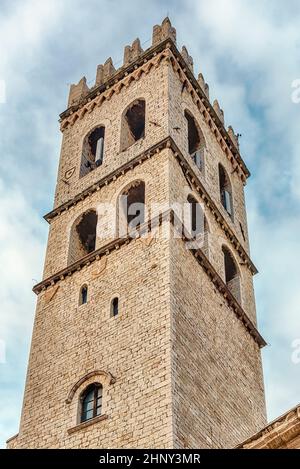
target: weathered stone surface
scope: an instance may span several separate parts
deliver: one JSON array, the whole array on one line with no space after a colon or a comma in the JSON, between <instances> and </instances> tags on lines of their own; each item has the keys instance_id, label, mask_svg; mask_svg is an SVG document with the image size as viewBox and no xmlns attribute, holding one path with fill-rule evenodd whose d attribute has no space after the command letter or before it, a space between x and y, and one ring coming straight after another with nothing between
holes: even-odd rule
<instances>
[{"instance_id":1,"label":"weathered stone surface","mask_svg":"<svg viewBox=\"0 0 300 469\"><path fill-rule=\"evenodd\" d=\"M225 277L222 245L230 247L241 274L241 307L255 325L256 319L252 274L226 232L222 217L234 232L241 245L249 255L243 172L230 152L225 152L225 144L215 124L204 109L195 91L169 50L164 50L136 68L115 85L114 92L108 89L81 108L80 114L68 116L71 125L63 126L63 139L54 204L56 208L78 196L80 200L51 220L43 278L48 278L58 273L61 277L57 285L39 292L19 435L8 442L9 448L89 448L210 448L233 447L266 424L260 350L256 342L213 280L187 248L183 239L170 236L159 236L159 232L173 234L172 224L166 219L156 232L106 251L106 256L80 267L73 273L60 275L68 264L70 239L74 222L90 209L98 213L96 249L107 246L115 239L108 229L116 223L116 208L119 195L133 181L144 181L146 207L159 204L164 208L176 203L184 204L191 193L200 202L197 182L184 172L173 150L167 146L116 176L116 170L140 155L149 153L149 148L170 136L209 194L204 205L209 230L205 248L210 263L221 278ZM120 138L123 112L130 104L144 98L146 105L145 135L122 152ZM80 179L79 175L84 138L93 128L105 126L104 162ZM103 385L103 418L86 425L78 425L78 411L81 391L95 380ZM199 172L189 154L185 109L193 115L205 139L205 172ZM230 218L221 203L218 176L218 163L223 165L230 176L233 190L234 220ZM153 43L157 43L169 37L175 39L175 31L167 18L162 25L154 28ZM105 65L98 67L96 84L101 84L115 72L109 59ZM141 52L139 43L135 42L125 53L126 64ZM106 177L107 183L80 199L82 192ZM79 306L79 296L82 285L88 286L88 303ZM119 297L119 315L111 318L111 299ZM221 214L221 223L216 218L211 207L214 201ZM87 92L84 80L77 91L80 96ZM153 209L148 216L156 215Z\"/></svg>"}]
</instances>

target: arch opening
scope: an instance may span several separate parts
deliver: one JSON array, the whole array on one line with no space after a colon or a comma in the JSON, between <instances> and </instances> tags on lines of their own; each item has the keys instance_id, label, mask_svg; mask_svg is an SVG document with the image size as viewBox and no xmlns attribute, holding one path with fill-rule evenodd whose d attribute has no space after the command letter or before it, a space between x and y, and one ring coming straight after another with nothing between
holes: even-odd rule
<instances>
[{"instance_id":1,"label":"arch opening","mask_svg":"<svg viewBox=\"0 0 300 469\"><path fill-rule=\"evenodd\" d=\"M80 171L80 177L84 176L93 170L102 165L104 158L104 145L105 127L101 126L96 128L87 135L84 140L83 145L81 162Z\"/></svg>"},{"instance_id":2,"label":"arch opening","mask_svg":"<svg viewBox=\"0 0 300 469\"><path fill-rule=\"evenodd\" d=\"M71 233L70 240L68 262L69 265L77 261L86 255L94 251L96 246L96 234L98 217L96 212L94 210L90 210L82 214L80 218L75 221L71 229Z\"/></svg>"},{"instance_id":3,"label":"arch opening","mask_svg":"<svg viewBox=\"0 0 300 469\"><path fill-rule=\"evenodd\" d=\"M188 151L192 159L200 171L204 172L204 162L205 144L205 140L201 131L193 116L186 110L184 114L187 122L188 144Z\"/></svg>"},{"instance_id":4,"label":"arch opening","mask_svg":"<svg viewBox=\"0 0 300 469\"><path fill-rule=\"evenodd\" d=\"M145 136L145 111L146 109L145 100L139 99L130 104L123 114L122 118L121 127L121 151L126 149Z\"/></svg>"}]
</instances>

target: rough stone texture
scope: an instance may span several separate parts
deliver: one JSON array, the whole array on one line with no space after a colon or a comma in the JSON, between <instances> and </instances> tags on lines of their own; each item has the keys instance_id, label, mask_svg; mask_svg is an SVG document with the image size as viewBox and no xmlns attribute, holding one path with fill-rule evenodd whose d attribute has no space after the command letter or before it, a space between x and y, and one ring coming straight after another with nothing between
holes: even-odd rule
<instances>
[{"instance_id":1,"label":"rough stone texture","mask_svg":"<svg viewBox=\"0 0 300 469\"><path fill-rule=\"evenodd\" d=\"M50 303L42 293L38 301L19 437L15 443L16 447L59 447L106 447L110 448L125 447L172 447L170 340L170 318L169 257L168 240L158 240L147 246L138 239L107 257L107 267L99 277L93 278L97 265L93 264L64 281ZM103 370L112 374L116 380L114 384L108 384L107 380L102 381L104 389L103 412L108 418L69 435L67 431L76 425L79 394L81 390L96 379L91 378L76 392L70 405L65 403L71 388L78 380L93 370ZM84 283L89 287L89 300L86 305L78 306L80 286ZM118 317L110 318L110 301L116 295L120 300L120 312Z\"/></svg>"},{"instance_id":2,"label":"rough stone texture","mask_svg":"<svg viewBox=\"0 0 300 469\"><path fill-rule=\"evenodd\" d=\"M174 446L181 448L230 448L265 424L264 392L259 348L237 319L222 297L216 290L207 274L201 269L192 255L185 247L181 240L172 240L171 257L172 351L172 389L174 424Z\"/></svg>"},{"instance_id":3,"label":"rough stone texture","mask_svg":"<svg viewBox=\"0 0 300 469\"><path fill-rule=\"evenodd\" d=\"M184 239L162 236L158 238L133 240L68 276L39 294L25 392L19 435L8 442L10 448L33 447L45 448L128 447L178 448L187 447L233 447L266 424L260 352L258 345L204 270L186 247ZM126 76L126 84L98 106L91 107L64 129L54 207L64 203L166 137L171 136L202 182L244 248L249 253L243 182L239 172L219 145L218 135L200 112L187 86L183 85L170 60L170 54L154 56L145 73L134 70L136 80ZM176 203L185 203L189 194L199 199L192 182L183 172L172 149L165 148L117 177L111 178L108 183L51 220L43 279L49 278L68 266L70 234L75 220L88 210L94 209L98 214L96 249L105 246L115 238L110 231L116 220L116 212L104 204L117 205L118 197L131 181L144 180L147 208L154 203L167 207ZM210 232L206 236L204 250L217 273L224 279L223 244L230 249L240 270L241 282L241 305L254 324L256 319L252 274L217 221L208 203L204 210ZM136 99L146 100L146 119L145 136L124 151L120 151L121 120L124 110ZM83 139L92 129L101 125L105 126L104 162L100 167L79 178ZM104 385L103 418L78 426L78 402L81 391L95 380ZM205 171L199 171L188 154L187 125L184 112L187 108L194 116L205 138ZM231 176L235 217L233 222L220 203L218 180L219 161ZM175 31L168 20L154 28L154 45L167 37L175 38ZM110 318L110 302L116 295L120 300L120 314L114 318ZM88 303L78 307L80 287L85 283L88 287ZM77 381L81 382L70 403L65 401ZM174 232L168 220L161 224L166 233ZM103 80L103 70L98 69L98 81ZM245 230L246 242L241 235L240 222ZM154 217L158 211L152 210L148 217Z\"/></svg>"},{"instance_id":4,"label":"rough stone texture","mask_svg":"<svg viewBox=\"0 0 300 469\"><path fill-rule=\"evenodd\" d=\"M114 94L110 100L104 101L100 107L95 107L91 113L86 113L81 120L77 120L73 126L69 126L64 132L62 144L55 199L55 207L70 199L74 196L139 153L145 150L168 135L168 66L164 61L159 67L151 69L148 74L144 74L138 81L132 81L128 87L123 87L119 94ZM146 122L145 137L124 151L120 151L121 143L121 123L123 111L134 101L140 98L144 98L146 102ZM95 127L101 125L105 126L104 160L102 166L92 171L84 177L79 178L83 142L85 135ZM65 173L75 167L72 177L65 182Z\"/></svg>"}]
</instances>

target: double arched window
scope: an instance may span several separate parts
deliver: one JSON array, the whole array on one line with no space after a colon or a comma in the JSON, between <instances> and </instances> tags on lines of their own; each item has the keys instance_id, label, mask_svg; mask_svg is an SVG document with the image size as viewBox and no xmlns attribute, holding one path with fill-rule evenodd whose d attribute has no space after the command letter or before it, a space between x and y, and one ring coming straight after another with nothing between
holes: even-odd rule
<instances>
[{"instance_id":1,"label":"double arched window","mask_svg":"<svg viewBox=\"0 0 300 469\"><path fill-rule=\"evenodd\" d=\"M102 409L102 404L103 388L100 383L92 383L85 389L81 395L80 400L80 422L82 423L101 415Z\"/></svg>"}]
</instances>

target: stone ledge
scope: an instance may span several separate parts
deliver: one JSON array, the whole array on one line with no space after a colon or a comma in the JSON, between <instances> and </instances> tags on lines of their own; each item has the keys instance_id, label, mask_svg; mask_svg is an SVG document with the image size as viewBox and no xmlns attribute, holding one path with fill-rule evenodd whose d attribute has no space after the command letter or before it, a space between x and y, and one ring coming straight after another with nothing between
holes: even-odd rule
<instances>
[{"instance_id":1,"label":"stone ledge","mask_svg":"<svg viewBox=\"0 0 300 469\"><path fill-rule=\"evenodd\" d=\"M120 247L129 243L161 225L165 221L172 223L175 229L180 233L184 233L182 221L176 215L173 210L168 210L149 220L142 225L135 231L123 238L119 238L91 253L54 275L44 280L33 287L33 291L38 294L54 286L57 282L62 281L76 272L81 270L84 266L88 265L104 256L109 255L112 251L121 249ZM196 250L190 250L199 263L227 302L229 306L234 312L237 317L243 324L258 345L262 348L267 344L242 307L235 298L200 248ZM189 240L182 234L181 239L185 242Z\"/></svg>"},{"instance_id":2,"label":"stone ledge","mask_svg":"<svg viewBox=\"0 0 300 469\"><path fill-rule=\"evenodd\" d=\"M108 415L104 414L94 418L81 423L67 430L67 431L69 435L88 427L91 425L104 420L108 419Z\"/></svg>"},{"instance_id":3,"label":"stone ledge","mask_svg":"<svg viewBox=\"0 0 300 469\"><path fill-rule=\"evenodd\" d=\"M217 207L215 203L210 196L200 179L193 170L191 163L183 154L179 149L173 139L169 136L160 141L145 151L141 153L128 162L87 188L76 196L48 213L44 216L45 220L49 222L54 218L86 198L103 187L107 185L128 171L132 169L161 151L166 148L170 148L181 166L184 170L185 177L191 179L192 183L196 182L196 189L202 199L208 208L213 214L219 225L223 230L230 241L237 251L241 258L246 264L254 275L259 272L246 252L221 212Z\"/></svg>"},{"instance_id":4,"label":"stone ledge","mask_svg":"<svg viewBox=\"0 0 300 469\"><path fill-rule=\"evenodd\" d=\"M88 105L103 93L112 88L120 81L125 78L130 74L137 71L143 65L150 60L157 57L157 55L167 49L169 49L180 66L182 71L199 97L202 103L211 117L213 122L217 128L229 150L238 163L246 178L250 176L250 172L242 158L238 149L226 129L222 121L199 84L192 71L175 44L170 37L169 37L157 45L150 47L146 51L127 67L123 67L119 70L103 84L95 88L84 98L80 104L72 106L62 113L60 115L61 122L64 121L71 124L76 122L76 115L78 110ZM70 122L67 121L71 118Z\"/></svg>"},{"instance_id":5,"label":"stone ledge","mask_svg":"<svg viewBox=\"0 0 300 469\"><path fill-rule=\"evenodd\" d=\"M14 440L19 436L19 433L18 433L13 436L7 439L6 442L8 444Z\"/></svg>"},{"instance_id":6,"label":"stone ledge","mask_svg":"<svg viewBox=\"0 0 300 469\"><path fill-rule=\"evenodd\" d=\"M261 430L236 447L238 449L282 449L286 448L286 444L295 438L300 435L300 404L288 411L283 415L274 420Z\"/></svg>"}]
</instances>

